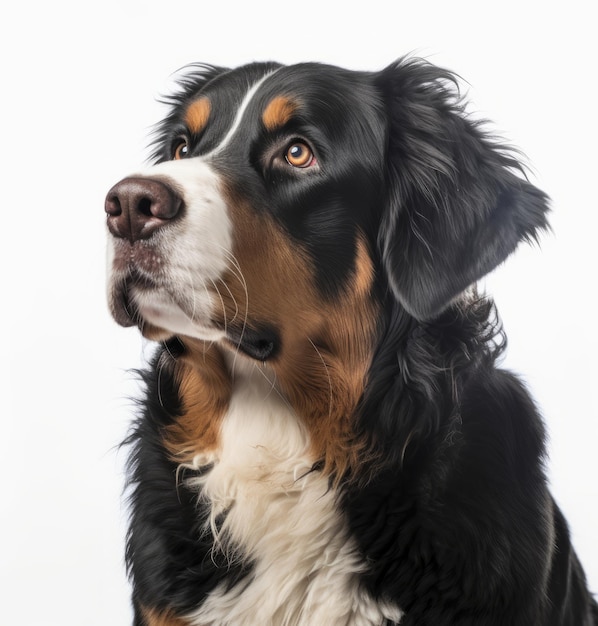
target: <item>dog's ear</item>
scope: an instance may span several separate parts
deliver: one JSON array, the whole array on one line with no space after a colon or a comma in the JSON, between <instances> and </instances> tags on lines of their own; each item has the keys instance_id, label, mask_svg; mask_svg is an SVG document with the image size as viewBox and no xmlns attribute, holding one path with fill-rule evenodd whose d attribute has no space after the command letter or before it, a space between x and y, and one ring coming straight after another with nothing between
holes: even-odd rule
<instances>
[{"instance_id":1,"label":"dog's ear","mask_svg":"<svg viewBox=\"0 0 598 626\"><path fill-rule=\"evenodd\" d=\"M522 168L514 156L484 133L479 123L468 118L459 95L455 76L422 60L410 59L397 62L376 75L376 83L384 98L388 117L387 176L387 196L379 239L379 243L390 286L395 296L414 317L421 320L433 318L470 285L501 263L522 240L536 240L539 231L547 227L547 196L522 177Z\"/></svg>"}]
</instances>

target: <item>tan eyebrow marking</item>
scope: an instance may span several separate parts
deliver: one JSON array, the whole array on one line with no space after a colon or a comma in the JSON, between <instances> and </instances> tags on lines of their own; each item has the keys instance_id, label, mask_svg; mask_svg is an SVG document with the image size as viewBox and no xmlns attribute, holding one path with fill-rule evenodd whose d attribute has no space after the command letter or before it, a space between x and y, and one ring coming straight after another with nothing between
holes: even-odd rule
<instances>
[{"instance_id":1,"label":"tan eyebrow marking","mask_svg":"<svg viewBox=\"0 0 598 626\"><path fill-rule=\"evenodd\" d=\"M262 115L262 120L265 127L269 130L274 130L281 127L289 121L298 108L297 102L285 96L278 96L273 98L266 107Z\"/></svg>"},{"instance_id":2,"label":"tan eyebrow marking","mask_svg":"<svg viewBox=\"0 0 598 626\"><path fill-rule=\"evenodd\" d=\"M211 111L211 104L208 98L204 96L195 101L190 104L185 114L185 121L190 131L195 134L199 133L206 127Z\"/></svg>"}]
</instances>

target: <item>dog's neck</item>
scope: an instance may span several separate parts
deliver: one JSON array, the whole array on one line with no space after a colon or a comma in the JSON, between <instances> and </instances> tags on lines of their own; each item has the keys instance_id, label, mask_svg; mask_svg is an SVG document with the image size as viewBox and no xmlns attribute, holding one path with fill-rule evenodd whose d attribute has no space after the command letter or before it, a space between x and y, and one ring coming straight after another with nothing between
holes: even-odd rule
<instances>
[{"instance_id":1,"label":"dog's neck","mask_svg":"<svg viewBox=\"0 0 598 626\"><path fill-rule=\"evenodd\" d=\"M360 587L358 575L364 567L336 501L338 494L330 487L329 480L315 469L309 433L279 392L266 367L230 353L226 358L232 381L230 401L221 423L220 442L217 448L195 456L192 463L181 468L186 487L196 491L207 513L203 531L213 535L214 551L222 552L230 561L241 561L252 568L246 582L230 589L225 585L216 589L198 611L191 616L192 624L266 624L293 623L307 626L314 624L358 623L367 626L382 624L386 618L397 617L397 612L384 604L378 604Z\"/></svg>"}]
</instances>

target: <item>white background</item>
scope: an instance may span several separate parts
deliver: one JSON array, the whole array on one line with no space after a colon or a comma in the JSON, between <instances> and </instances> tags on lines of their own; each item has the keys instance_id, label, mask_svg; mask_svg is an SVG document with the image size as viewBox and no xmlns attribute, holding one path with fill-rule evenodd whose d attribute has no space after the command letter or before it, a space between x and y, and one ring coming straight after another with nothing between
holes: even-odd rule
<instances>
[{"instance_id":1,"label":"white background","mask_svg":"<svg viewBox=\"0 0 598 626\"><path fill-rule=\"evenodd\" d=\"M104 196L109 187L144 160L149 129L164 113L156 98L170 86L172 72L193 60L233 66L254 60L317 60L359 69L379 69L411 50L455 71L467 80L474 109L495 122L494 128L526 153L536 182L553 197L552 235L543 237L542 246L522 249L485 282L496 298L511 342L506 365L523 374L543 411L551 436L549 469L553 491L570 520L573 538L594 590L598 590L598 453L596 271L598 262L597 219L596 37L590 2L461 2L455 1L334 3L316 2L201 2L105 0L94 4L59 0L13 3L0 17L1 290L0 501L0 586L2 623L47 626L129 624L129 592L122 559L126 512L121 500L124 455L116 449L126 431L137 387L127 369L140 366L152 350L134 331L118 328L107 313L104 297Z\"/></svg>"}]
</instances>

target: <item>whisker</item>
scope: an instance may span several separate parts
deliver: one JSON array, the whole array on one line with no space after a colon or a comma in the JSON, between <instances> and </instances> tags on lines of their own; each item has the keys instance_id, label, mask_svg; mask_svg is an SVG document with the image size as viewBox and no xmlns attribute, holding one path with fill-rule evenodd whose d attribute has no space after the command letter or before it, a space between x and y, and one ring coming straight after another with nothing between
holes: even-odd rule
<instances>
[{"instance_id":1,"label":"whisker","mask_svg":"<svg viewBox=\"0 0 598 626\"><path fill-rule=\"evenodd\" d=\"M215 281L211 278L209 279L213 286L220 301L222 309L224 329L224 332L227 333L228 328L228 324L226 308L222 295ZM233 318L232 322L234 320L234 316Z\"/></svg>"},{"instance_id":2,"label":"whisker","mask_svg":"<svg viewBox=\"0 0 598 626\"><path fill-rule=\"evenodd\" d=\"M254 365L260 373L267 381L270 385L270 389L267 393L266 398L273 392L281 399L287 408L293 411L293 407L285 396L281 392L276 385L277 378L277 374L273 371L274 378L273 379L268 376L265 370L256 363Z\"/></svg>"},{"instance_id":3,"label":"whisker","mask_svg":"<svg viewBox=\"0 0 598 626\"><path fill-rule=\"evenodd\" d=\"M177 358L171 351L167 341L163 341L161 342L163 347L172 359L174 361L178 360L177 359Z\"/></svg>"},{"instance_id":4,"label":"whisker","mask_svg":"<svg viewBox=\"0 0 598 626\"><path fill-rule=\"evenodd\" d=\"M245 303L245 308L243 316L243 321L240 334L235 353L232 370L234 371L240 349L240 347L247 325L249 310L249 294L246 280L243 273L240 263L233 253L222 246L218 246L224 251L225 255L231 266L230 272L239 282L243 288ZM238 303L231 293L237 311L234 317L236 317L239 311ZM230 294L230 289L228 288Z\"/></svg>"},{"instance_id":5,"label":"whisker","mask_svg":"<svg viewBox=\"0 0 598 626\"><path fill-rule=\"evenodd\" d=\"M220 279L219 278L219 282L225 287L228 292L233 303L235 308L235 312L233 316L230 321L230 323L234 322L237 317L239 313L239 307L235 297L228 286L224 280ZM217 287L215 282L212 279L212 284L213 284L220 297L222 304L224 314L226 317L226 313L224 309L224 302L220 292Z\"/></svg>"},{"instance_id":6,"label":"whisker","mask_svg":"<svg viewBox=\"0 0 598 626\"><path fill-rule=\"evenodd\" d=\"M329 388L329 411L328 416L331 417L332 413L332 407L333 391L332 382L328 366L325 361L320 351L311 339L308 336L308 340L318 355L324 367L327 376Z\"/></svg>"},{"instance_id":7,"label":"whisker","mask_svg":"<svg viewBox=\"0 0 598 626\"><path fill-rule=\"evenodd\" d=\"M158 400L159 404L162 408L166 408L163 401L162 393L161 389L162 373L165 366L165 359L160 359L158 364L157 379L157 388Z\"/></svg>"},{"instance_id":8,"label":"whisker","mask_svg":"<svg viewBox=\"0 0 598 626\"><path fill-rule=\"evenodd\" d=\"M191 294L191 301L192 305L190 314L185 316L191 320L189 321L194 322L196 318L197 308L197 303L196 292L193 279L193 275L188 267L184 267L184 271L187 273L188 277L187 283L189 287ZM202 283L205 290L209 297L209 293L207 287L204 280L202 278Z\"/></svg>"}]
</instances>

